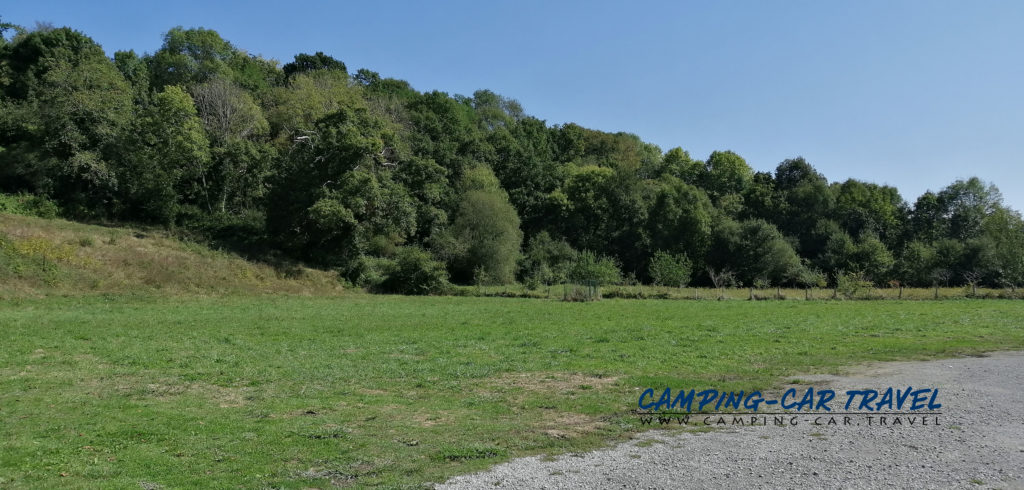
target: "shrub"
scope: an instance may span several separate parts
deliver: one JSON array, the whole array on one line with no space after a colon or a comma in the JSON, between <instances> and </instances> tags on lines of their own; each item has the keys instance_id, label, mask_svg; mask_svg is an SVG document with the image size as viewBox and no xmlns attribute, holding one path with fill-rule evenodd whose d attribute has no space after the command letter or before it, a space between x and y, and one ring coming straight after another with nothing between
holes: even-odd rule
<instances>
[{"instance_id":1,"label":"shrub","mask_svg":"<svg viewBox=\"0 0 1024 490\"><path fill-rule=\"evenodd\" d=\"M353 281L357 285L371 291L379 291L388 274L396 269L396 265L395 260L389 258L368 256L360 256L353 263L347 278Z\"/></svg>"},{"instance_id":2,"label":"shrub","mask_svg":"<svg viewBox=\"0 0 1024 490\"><path fill-rule=\"evenodd\" d=\"M382 271L383 279L372 289L376 292L413 295L440 294L448 292L451 287L444 264L433 259L429 253L418 247L410 246L400 248L393 263L382 262L377 263L387 269Z\"/></svg>"},{"instance_id":3,"label":"shrub","mask_svg":"<svg viewBox=\"0 0 1024 490\"><path fill-rule=\"evenodd\" d=\"M584 251L577 254L569 268L568 278L571 282L582 283L588 283L593 282L597 286L618 283L621 279L621 274L619 266L616 260L610 257L597 255L593 252L589 251Z\"/></svg>"},{"instance_id":4,"label":"shrub","mask_svg":"<svg viewBox=\"0 0 1024 490\"><path fill-rule=\"evenodd\" d=\"M689 281L692 273L692 265L686 254L671 254L659 251L655 253L649 266L649 273L653 282L658 285L685 287Z\"/></svg>"},{"instance_id":5,"label":"shrub","mask_svg":"<svg viewBox=\"0 0 1024 490\"><path fill-rule=\"evenodd\" d=\"M49 219L53 219L57 217L59 213L59 209L55 203L45 197L22 193L16 195L0 194L0 212L5 213L39 217Z\"/></svg>"},{"instance_id":6,"label":"shrub","mask_svg":"<svg viewBox=\"0 0 1024 490\"><path fill-rule=\"evenodd\" d=\"M866 280L863 274L859 273L842 273L837 276L836 291L837 293L847 299L853 299L862 293L871 289L873 285L870 281Z\"/></svg>"}]
</instances>

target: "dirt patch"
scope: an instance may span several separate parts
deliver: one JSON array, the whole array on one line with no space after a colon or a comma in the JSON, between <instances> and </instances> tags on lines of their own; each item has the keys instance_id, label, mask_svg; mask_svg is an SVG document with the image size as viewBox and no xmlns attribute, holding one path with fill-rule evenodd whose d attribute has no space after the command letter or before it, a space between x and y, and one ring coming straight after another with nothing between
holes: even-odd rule
<instances>
[{"instance_id":1,"label":"dirt patch","mask_svg":"<svg viewBox=\"0 0 1024 490\"><path fill-rule=\"evenodd\" d=\"M549 436L559 439L566 439L589 433L592 433L602 428L605 423L600 418L576 413L565 412L559 414L551 420L546 421L541 431Z\"/></svg>"},{"instance_id":2,"label":"dirt patch","mask_svg":"<svg viewBox=\"0 0 1024 490\"><path fill-rule=\"evenodd\" d=\"M201 397L222 408L237 408L245 405L245 395L247 390L245 388L225 387L204 383L193 382L187 383L167 383L150 383L135 385L118 385L117 390L124 394L132 397L168 400L187 395Z\"/></svg>"},{"instance_id":3,"label":"dirt patch","mask_svg":"<svg viewBox=\"0 0 1024 490\"><path fill-rule=\"evenodd\" d=\"M422 427L432 427L441 424L449 424L453 419L449 412L445 411L439 411L441 412L421 413L419 412L412 415L411 419Z\"/></svg>"},{"instance_id":4,"label":"dirt patch","mask_svg":"<svg viewBox=\"0 0 1024 490\"><path fill-rule=\"evenodd\" d=\"M490 379L481 385L486 385L488 389L495 387L510 387L521 388L528 391L543 393L553 393L579 389L594 389L613 385L619 378L615 376L596 376L577 373L541 372L533 372L529 373L509 373Z\"/></svg>"}]
</instances>

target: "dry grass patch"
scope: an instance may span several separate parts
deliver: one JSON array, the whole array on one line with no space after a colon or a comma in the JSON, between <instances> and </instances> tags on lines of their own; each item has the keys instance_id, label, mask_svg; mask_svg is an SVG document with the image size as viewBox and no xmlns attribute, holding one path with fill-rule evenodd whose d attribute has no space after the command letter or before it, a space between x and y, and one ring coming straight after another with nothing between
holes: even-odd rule
<instances>
[{"instance_id":1,"label":"dry grass patch","mask_svg":"<svg viewBox=\"0 0 1024 490\"><path fill-rule=\"evenodd\" d=\"M163 231L142 231L123 228L113 228L14 215L0 214L0 266L0 297L35 297L55 294L112 293L208 294L271 293L333 295L341 293L342 289L335 273L299 267L283 272L265 264L249 262L231 253L213 250L200 244L177 240Z\"/></svg>"},{"instance_id":2,"label":"dry grass patch","mask_svg":"<svg viewBox=\"0 0 1024 490\"><path fill-rule=\"evenodd\" d=\"M566 391L580 389L595 389L607 387L613 385L620 377L612 376L589 375L578 373L540 372L528 372L526 373L508 373L492 378L484 383L487 390L504 387L520 388L529 392L548 394L564 393Z\"/></svg>"}]
</instances>

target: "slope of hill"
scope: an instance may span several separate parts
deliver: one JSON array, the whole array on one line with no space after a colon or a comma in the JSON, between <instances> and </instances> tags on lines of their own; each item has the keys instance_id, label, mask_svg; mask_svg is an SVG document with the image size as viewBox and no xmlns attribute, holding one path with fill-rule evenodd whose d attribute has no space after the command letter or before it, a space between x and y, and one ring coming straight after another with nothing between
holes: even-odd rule
<instances>
[{"instance_id":1,"label":"slope of hill","mask_svg":"<svg viewBox=\"0 0 1024 490\"><path fill-rule=\"evenodd\" d=\"M286 270L246 261L235 255L171 237L167 232L89 225L61 220L0 213L0 298L9 298L54 295L119 293L200 294L280 293L291 294L337 294L343 290L334 273L292 266Z\"/></svg>"}]
</instances>

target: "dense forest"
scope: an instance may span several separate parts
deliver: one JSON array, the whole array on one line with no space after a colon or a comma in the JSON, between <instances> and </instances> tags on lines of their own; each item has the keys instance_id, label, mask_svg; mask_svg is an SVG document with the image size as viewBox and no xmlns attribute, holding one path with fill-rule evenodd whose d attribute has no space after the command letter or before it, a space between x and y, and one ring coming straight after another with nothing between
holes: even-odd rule
<instances>
[{"instance_id":1,"label":"dense forest","mask_svg":"<svg viewBox=\"0 0 1024 490\"><path fill-rule=\"evenodd\" d=\"M381 292L438 293L451 284L500 284L519 281L532 285L577 281L763 286L772 285L821 286L843 280L916 286L978 284L1012 288L1024 281L1024 224L1019 213L1004 206L998 188L973 177L907 202L895 188L857 180L830 182L802 157L782 161L773 172L755 172L739 154L717 150L700 161L679 147L664 151L632 134L602 132L572 124L552 125L526 114L516 100L482 89L469 96L417 91L409 83L365 69L350 71L343 61L323 53L299 54L287 64L246 53L210 29L171 28L156 53L116 52L112 59L89 36L69 28L1 24L0 29L0 191L54 202L62 216L82 221L144 223L202 238L252 258L274 262L299 262L334 270L347 282Z\"/></svg>"}]
</instances>

